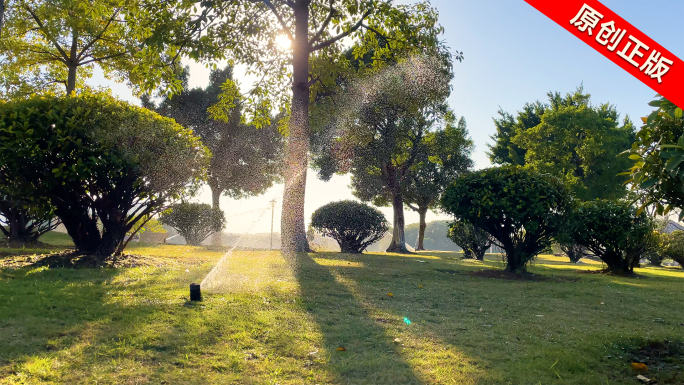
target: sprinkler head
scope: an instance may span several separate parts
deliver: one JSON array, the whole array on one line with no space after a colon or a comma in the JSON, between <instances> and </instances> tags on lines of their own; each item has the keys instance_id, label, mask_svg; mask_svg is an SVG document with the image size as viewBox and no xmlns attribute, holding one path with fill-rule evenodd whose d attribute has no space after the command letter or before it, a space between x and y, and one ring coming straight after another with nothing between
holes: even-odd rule
<instances>
[{"instance_id":1,"label":"sprinkler head","mask_svg":"<svg viewBox=\"0 0 684 385\"><path fill-rule=\"evenodd\" d=\"M200 288L200 285L195 283L191 283L193 284L190 284L190 300L193 301L201 301L202 299Z\"/></svg>"}]
</instances>

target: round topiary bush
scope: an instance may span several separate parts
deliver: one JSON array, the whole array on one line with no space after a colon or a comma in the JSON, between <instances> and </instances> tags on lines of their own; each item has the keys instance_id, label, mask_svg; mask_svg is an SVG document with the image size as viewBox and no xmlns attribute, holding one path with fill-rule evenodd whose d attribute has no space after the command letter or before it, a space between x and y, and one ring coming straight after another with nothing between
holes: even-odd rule
<instances>
[{"instance_id":1,"label":"round topiary bush","mask_svg":"<svg viewBox=\"0 0 684 385\"><path fill-rule=\"evenodd\" d=\"M360 253L370 245L382 238L389 229L389 225L383 214L378 210L367 205L355 201L345 200L324 205L315 211L312 216L311 227L322 235L335 239L339 245L342 252L349 253Z\"/></svg>"},{"instance_id":2,"label":"round topiary bush","mask_svg":"<svg viewBox=\"0 0 684 385\"><path fill-rule=\"evenodd\" d=\"M559 180L530 170L513 166L507 166L480 170L464 176L447 188L442 199L442 207L454 216L470 223L491 235L504 250L507 264L506 270L512 272L523 272L527 263L533 258L551 245L554 236L565 223L567 213L571 208L571 196Z\"/></svg>"},{"instance_id":3,"label":"round topiary bush","mask_svg":"<svg viewBox=\"0 0 684 385\"><path fill-rule=\"evenodd\" d=\"M15 100L0 104L0 191L15 198L30 199L29 206L35 203L49 202L74 242L77 252L102 258L121 253L127 242L126 236L142 218L153 216L192 191L205 176L211 154L191 130L146 109L129 104L104 93L85 93L68 96L36 95L24 100ZM1 181L13 181L9 185Z\"/></svg>"},{"instance_id":4,"label":"round topiary bush","mask_svg":"<svg viewBox=\"0 0 684 385\"><path fill-rule=\"evenodd\" d=\"M463 250L464 255L464 259L476 259L482 261L484 258L486 251L492 244L492 239L490 235L481 229L467 222L461 221L454 221L456 222L450 223L447 235L451 240Z\"/></svg>"},{"instance_id":5,"label":"round topiary bush","mask_svg":"<svg viewBox=\"0 0 684 385\"><path fill-rule=\"evenodd\" d=\"M172 227L178 231L180 235L184 237L188 245L199 246L207 237L213 233L220 232L225 226L226 221L223 212L217 208L213 208L207 204L182 202L171 207L171 211L164 213L160 219L161 223Z\"/></svg>"},{"instance_id":6,"label":"round topiary bush","mask_svg":"<svg viewBox=\"0 0 684 385\"><path fill-rule=\"evenodd\" d=\"M638 213L635 207L626 202L607 200L596 200L579 203L572 216L567 226L575 243L583 246L603 261L611 272L631 274L634 268L638 266L640 259L657 250L658 240L655 236L655 225L652 219L644 212Z\"/></svg>"}]
</instances>

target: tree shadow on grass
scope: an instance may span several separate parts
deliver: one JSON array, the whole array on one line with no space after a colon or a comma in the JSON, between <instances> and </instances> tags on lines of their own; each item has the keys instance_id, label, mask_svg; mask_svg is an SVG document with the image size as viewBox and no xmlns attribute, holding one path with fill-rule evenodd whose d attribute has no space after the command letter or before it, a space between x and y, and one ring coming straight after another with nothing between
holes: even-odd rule
<instances>
[{"instance_id":1,"label":"tree shadow on grass","mask_svg":"<svg viewBox=\"0 0 684 385\"><path fill-rule=\"evenodd\" d=\"M111 281L119 272L113 269L82 270L68 269L23 268L21 269L0 269L0 310L0 351L0 378L9 374L12 369L10 365L40 354L53 354L74 340L86 323L100 320L108 316L107 306L103 304L102 297L107 293L106 282Z\"/></svg>"},{"instance_id":2,"label":"tree shadow on grass","mask_svg":"<svg viewBox=\"0 0 684 385\"><path fill-rule=\"evenodd\" d=\"M235 360L215 365L204 365L196 374L191 372L197 361L206 364L206 360L194 359L217 344L223 330L216 326L226 324L224 314L213 314L208 317L203 314L204 305L189 303L185 291L181 294L176 280L164 275L164 270L149 268L134 271L108 268L50 269L42 268L0 269L0 331L0 379L6 379L11 383L27 381L73 383L88 382L105 378L112 383L159 383L168 369L184 372L188 383L201 383L207 373L220 375L229 371Z\"/></svg>"},{"instance_id":3,"label":"tree shadow on grass","mask_svg":"<svg viewBox=\"0 0 684 385\"><path fill-rule=\"evenodd\" d=\"M399 346L380 324L389 320L373 318L366 308L368 304L360 303L346 286L337 281L328 268L317 263L307 254L302 253L295 255L284 255L290 264L301 291L302 303L306 310L313 318L322 333L325 351L329 353L329 360L327 364L336 376L339 383L352 384L420 384L425 382L414 373L411 366L402 359Z\"/></svg>"}]
</instances>

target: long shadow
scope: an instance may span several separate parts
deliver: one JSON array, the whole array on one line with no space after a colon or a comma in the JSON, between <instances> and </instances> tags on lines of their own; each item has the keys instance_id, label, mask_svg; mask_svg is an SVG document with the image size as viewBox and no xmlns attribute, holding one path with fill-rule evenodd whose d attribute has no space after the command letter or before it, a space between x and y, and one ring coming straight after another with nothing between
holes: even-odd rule
<instances>
[{"instance_id":1,"label":"long shadow","mask_svg":"<svg viewBox=\"0 0 684 385\"><path fill-rule=\"evenodd\" d=\"M441 273L434 268L448 267L455 272L468 272L472 267L453 263L448 257L440 261L427 259L422 263L415 263L421 256L375 255L364 254L361 258L338 254L324 257L334 259L338 269L344 269L344 260L353 258L355 262L374 267L373 273L361 271L345 275L358 290L357 300L372 302L376 309L399 316L407 313L420 328L420 334L446 349L454 348L465 353L480 371L472 374L473 383L532 383L529 378L536 378L543 383L562 383L555 370L572 383L596 384L630 379L629 361L621 360L620 348L610 349L610 341L624 341L628 335L642 335L644 330L632 330L634 317L641 316L648 334L660 341L681 336L679 318L668 314L675 298L665 296L679 280L681 276L646 279L654 288L624 286L635 280L589 276L580 282L555 281L522 282L470 277L464 274ZM374 295L379 287L387 287L394 292L394 300L376 301ZM537 269L545 275L552 275L557 269L541 266ZM635 307L632 301L641 301L638 314L633 314ZM374 275L384 273L385 280L377 280ZM524 362L524 370L515 365L517 360ZM583 322L576 322L580 314Z\"/></svg>"},{"instance_id":2,"label":"long shadow","mask_svg":"<svg viewBox=\"0 0 684 385\"><path fill-rule=\"evenodd\" d=\"M339 383L352 384L419 384L424 383L401 357L399 347L379 324L388 320L374 319L369 313L366 304L359 303L346 286L337 281L328 268L317 263L307 254L301 253L294 256L284 256L292 265L295 277L301 289L301 298L306 309L313 317L323 335L326 352L330 353L328 365L336 376Z\"/></svg>"},{"instance_id":3,"label":"long shadow","mask_svg":"<svg viewBox=\"0 0 684 385\"><path fill-rule=\"evenodd\" d=\"M96 269L44 268L27 267L18 269L0 269L0 378L19 381L28 377L50 382L80 382L103 374L120 383L139 383L143 379L155 379L155 370L166 365L182 368L192 368L188 353L198 353L200 345L213 345L222 334L215 332L216 319L204 320L201 312L203 305L190 303L178 295L178 282L165 278L163 269L141 270L131 276L125 274L129 269L100 268ZM218 373L228 371L229 367L218 367ZM196 325L199 318L210 326ZM187 371L190 378L202 378Z\"/></svg>"},{"instance_id":4,"label":"long shadow","mask_svg":"<svg viewBox=\"0 0 684 385\"><path fill-rule=\"evenodd\" d=\"M33 356L58 351L73 342L86 323L99 321L110 317L110 308L104 304L102 299L107 293L107 284L120 272L114 269L98 269L93 271L89 269L49 269L22 268L20 269L0 269L0 331L0 378L8 374L10 363L16 363Z\"/></svg>"}]
</instances>

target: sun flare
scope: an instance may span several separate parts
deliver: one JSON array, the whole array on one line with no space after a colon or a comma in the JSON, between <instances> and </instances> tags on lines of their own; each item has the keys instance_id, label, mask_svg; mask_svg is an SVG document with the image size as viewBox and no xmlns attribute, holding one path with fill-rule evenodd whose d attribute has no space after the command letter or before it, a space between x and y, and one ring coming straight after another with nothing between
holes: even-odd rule
<instances>
[{"instance_id":1,"label":"sun flare","mask_svg":"<svg viewBox=\"0 0 684 385\"><path fill-rule=\"evenodd\" d=\"M287 36L283 35L280 35L276 37L276 41L277 45L283 49L290 49L291 45L291 41Z\"/></svg>"}]
</instances>

